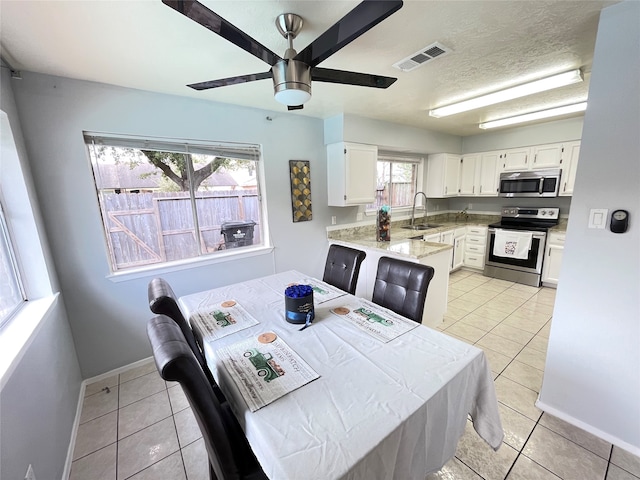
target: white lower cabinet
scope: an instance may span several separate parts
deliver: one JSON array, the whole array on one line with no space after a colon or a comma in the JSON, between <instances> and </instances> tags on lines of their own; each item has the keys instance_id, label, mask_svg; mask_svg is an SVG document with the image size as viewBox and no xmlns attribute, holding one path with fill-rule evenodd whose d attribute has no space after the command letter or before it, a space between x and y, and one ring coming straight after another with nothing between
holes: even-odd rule
<instances>
[{"instance_id":1,"label":"white lower cabinet","mask_svg":"<svg viewBox=\"0 0 640 480\"><path fill-rule=\"evenodd\" d=\"M450 266L450 271L452 271L463 266L465 237L466 233L466 228L459 228L450 230L442 232L425 235L423 237L423 241L448 244L454 246Z\"/></svg>"},{"instance_id":2,"label":"white lower cabinet","mask_svg":"<svg viewBox=\"0 0 640 480\"><path fill-rule=\"evenodd\" d=\"M454 246L452 260L452 271L462 267L464 263L465 245L465 235L454 239Z\"/></svg>"},{"instance_id":3,"label":"white lower cabinet","mask_svg":"<svg viewBox=\"0 0 640 480\"><path fill-rule=\"evenodd\" d=\"M486 244L487 234L487 227L477 226L468 226L466 231L463 266L482 270L484 267Z\"/></svg>"},{"instance_id":4,"label":"white lower cabinet","mask_svg":"<svg viewBox=\"0 0 640 480\"><path fill-rule=\"evenodd\" d=\"M453 245L454 243L454 230L451 230L447 231L441 232L440 243L444 243L449 245Z\"/></svg>"},{"instance_id":5,"label":"white lower cabinet","mask_svg":"<svg viewBox=\"0 0 640 480\"><path fill-rule=\"evenodd\" d=\"M550 233L547 242L545 250L545 256L543 264L542 279L543 286L557 286L559 279L565 239L566 235L563 233Z\"/></svg>"}]
</instances>

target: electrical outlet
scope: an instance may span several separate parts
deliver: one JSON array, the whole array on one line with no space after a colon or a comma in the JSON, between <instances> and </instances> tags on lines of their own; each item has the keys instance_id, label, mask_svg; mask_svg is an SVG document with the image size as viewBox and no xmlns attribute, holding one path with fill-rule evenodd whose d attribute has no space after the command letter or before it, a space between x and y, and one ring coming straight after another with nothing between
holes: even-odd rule
<instances>
[{"instance_id":1,"label":"electrical outlet","mask_svg":"<svg viewBox=\"0 0 640 480\"><path fill-rule=\"evenodd\" d=\"M358 213L357 214L357 218L356 216L357 221L362 221L363 219L363 214L364 213L360 212Z\"/></svg>"},{"instance_id":2,"label":"electrical outlet","mask_svg":"<svg viewBox=\"0 0 640 480\"><path fill-rule=\"evenodd\" d=\"M473 204L471 203L468 204L468 209L471 210L473 209Z\"/></svg>"},{"instance_id":3,"label":"electrical outlet","mask_svg":"<svg viewBox=\"0 0 640 480\"><path fill-rule=\"evenodd\" d=\"M337 221L337 220L336 216L332 216L331 219L331 223L332 225L336 225Z\"/></svg>"},{"instance_id":4,"label":"electrical outlet","mask_svg":"<svg viewBox=\"0 0 640 480\"><path fill-rule=\"evenodd\" d=\"M30 464L28 467L25 477L24 476L25 480L36 480L35 473L34 473L32 465Z\"/></svg>"}]
</instances>

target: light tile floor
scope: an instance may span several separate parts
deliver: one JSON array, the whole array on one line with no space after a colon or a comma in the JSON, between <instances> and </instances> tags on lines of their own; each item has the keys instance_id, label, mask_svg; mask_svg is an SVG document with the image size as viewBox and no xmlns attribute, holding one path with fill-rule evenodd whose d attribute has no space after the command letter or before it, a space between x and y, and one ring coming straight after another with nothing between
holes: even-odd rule
<instances>
[{"instance_id":1,"label":"light tile floor","mask_svg":"<svg viewBox=\"0 0 640 480\"><path fill-rule=\"evenodd\" d=\"M541 386L555 294L555 289L531 287L486 277L467 271L457 271L450 276L449 308L441 329L447 334L484 349L493 372L505 437L503 445L496 453L478 437L469 421L454 458L439 472L428 476L426 480L606 480L640 480L640 459L592 435L538 410L534 404ZM207 454L196 422L180 387L176 384L164 382L157 374L154 363L148 363L87 386L73 458L70 480L208 480Z\"/></svg>"}]
</instances>

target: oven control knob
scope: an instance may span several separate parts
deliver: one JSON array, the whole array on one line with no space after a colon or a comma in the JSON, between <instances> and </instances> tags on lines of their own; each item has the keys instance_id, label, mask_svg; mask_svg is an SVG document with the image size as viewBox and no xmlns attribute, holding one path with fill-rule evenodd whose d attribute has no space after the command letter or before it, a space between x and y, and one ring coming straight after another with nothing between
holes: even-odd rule
<instances>
[{"instance_id":1,"label":"oven control knob","mask_svg":"<svg viewBox=\"0 0 640 480\"><path fill-rule=\"evenodd\" d=\"M547 214L547 211L546 210L542 210L541 212L541 216L542 214L543 216Z\"/></svg>"}]
</instances>

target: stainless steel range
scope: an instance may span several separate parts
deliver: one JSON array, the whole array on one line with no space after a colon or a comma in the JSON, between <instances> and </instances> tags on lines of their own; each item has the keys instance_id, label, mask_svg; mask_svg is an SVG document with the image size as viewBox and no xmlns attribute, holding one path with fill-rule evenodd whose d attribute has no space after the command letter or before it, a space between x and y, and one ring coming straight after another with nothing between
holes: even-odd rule
<instances>
[{"instance_id":1,"label":"stainless steel range","mask_svg":"<svg viewBox=\"0 0 640 480\"><path fill-rule=\"evenodd\" d=\"M484 275L537 287L541 285L541 278L545 247L548 229L558 224L559 208L553 207L536 208L516 207L504 207L502 211L501 222L489 225L485 260ZM506 254L500 248L496 248L496 237L500 246L503 235L508 235L510 231L521 235L513 235L513 250ZM516 252L518 238L523 242L528 242L520 252Z\"/></svg>"}]
</instances>

